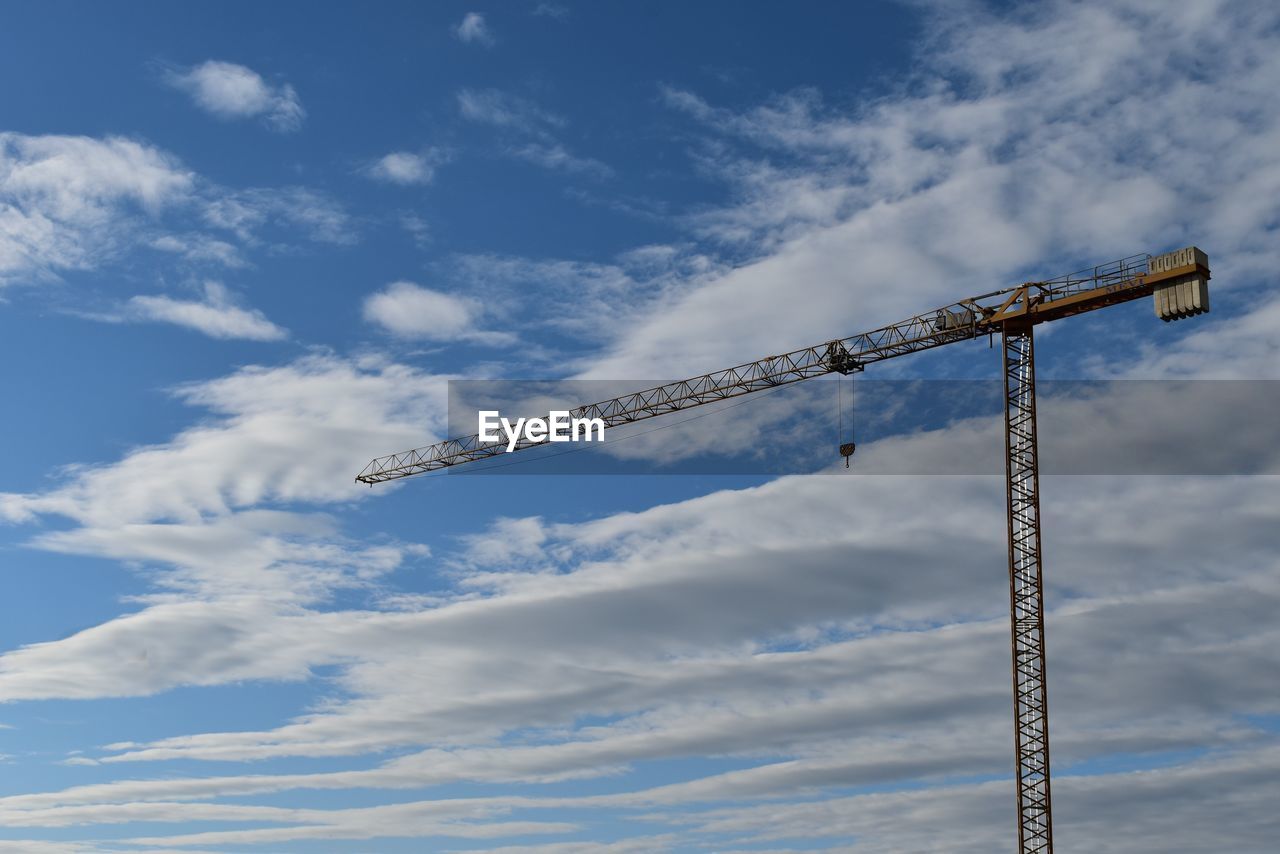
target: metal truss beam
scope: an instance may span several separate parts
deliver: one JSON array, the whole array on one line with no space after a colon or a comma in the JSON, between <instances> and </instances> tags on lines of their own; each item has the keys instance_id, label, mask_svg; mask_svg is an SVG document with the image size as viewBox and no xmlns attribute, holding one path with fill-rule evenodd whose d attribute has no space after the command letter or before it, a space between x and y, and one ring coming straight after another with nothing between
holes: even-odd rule
<instances>
[{"instance_id":1,"label":"metal truss beam","mask_svg":"<svg viewBox=\"0 0 1280 854\"><path fill-rule=\"evenodd\" d=\"M859 371L869 364L1000 331L1010 321L1035 324L1150 295L1159 282L1197 271L1207 279L1209 270L1194 265L1151 273L1148 255L1137 255L1046 281L1032 282L974 297L875 330L648 389L613 399L579 407L573 412L576 417L601 418L609 428L828 374ZM497 456L507 451L505 443L483 443L475 434L373 459L356 477L357 482L373 484ZM534 447L542 442L521 441L514 450Z\"/></svg>"},{"instance_id":2,"label":"metal truss beam","mask_svg":"<svg viewBox=\"0 0 1280 854\"><path fill-rule=\"evenodd\" d=\"M1045 658L1041 536L1038 475L1034 346L1031 323L1006 324L1002 333L1005 398L1005 426L1008 533L1019 841L1019 854L1053 854L1050 787L1047 687Z\"/></svg>"}]
</instances>

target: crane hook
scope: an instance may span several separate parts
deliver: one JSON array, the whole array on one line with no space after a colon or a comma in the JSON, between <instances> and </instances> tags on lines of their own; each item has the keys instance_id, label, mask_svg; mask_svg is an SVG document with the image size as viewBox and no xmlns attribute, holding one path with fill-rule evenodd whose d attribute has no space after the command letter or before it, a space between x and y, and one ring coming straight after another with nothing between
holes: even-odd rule
<instances>
[{"instance_id":1,"label":"crane hook","mask_svg":"<svg viewBox=\"0 0 1280 854\"><path fill-rule=\"evenodd\" d=\"M854 441L840 444L840 454L845 458L846 468L850 468L850 457L854 454L856 447Z\"/></svg>"},{"instance_id":2,"label":"crane hook","mask_svg":"<svg viewBox=\"0 0 1280 854\"><path fill-rule=\"evenodd\" d=\"M839 442L839 453L844 457L847 470L850 466L850 459L857 447L853 440L854 424L854 382L851 376L849 382L850 397L849 412L849 441L845 441L843 390L841 381L837 381L838 436Z\"/></svg>"}]
</instances>

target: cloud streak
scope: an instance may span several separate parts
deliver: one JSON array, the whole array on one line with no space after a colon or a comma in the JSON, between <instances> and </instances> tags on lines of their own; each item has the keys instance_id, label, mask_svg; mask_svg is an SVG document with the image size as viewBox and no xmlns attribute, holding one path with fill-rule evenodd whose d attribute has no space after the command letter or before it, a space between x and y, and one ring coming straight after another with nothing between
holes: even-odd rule
<instances>
[{"instance_id":1,"label":"cloud streak","mask_svg":"<svg viewBox=\"0 0 1280 854\"><path fill-rule=\"evenodd\" d=\"M270 321L259 311L235 305L228 290L218 282L207 282L204 287L204 299L196 301L179 300L166 296L135 296L127 303L125 316L132 319L173 324L193 329L213 338L264 341L277 341L288 337L288 331Z\"/></svg>"}]
</instances>

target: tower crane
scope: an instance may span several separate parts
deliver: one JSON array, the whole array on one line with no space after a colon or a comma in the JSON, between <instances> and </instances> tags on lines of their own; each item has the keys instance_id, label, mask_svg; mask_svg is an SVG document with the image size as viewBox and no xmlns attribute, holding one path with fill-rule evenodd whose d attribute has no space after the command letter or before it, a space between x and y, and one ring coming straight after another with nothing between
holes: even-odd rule
<instances>
[{"instance_id":1,"label":"tower crane","mask_svg":"<svg viewBox=\"0 0 1280 854\"><path fill-rule=\"evenodd\" d=\"M1139 254L1046 281L1034 281L963 300L874 330L576 408L576 417L601 419L610 428L833 373L852 374L875 362L999 332L1003 357L1006 492L1019 854L1053 854L1044 629L1041 536L1033 328L1038 325L1152 295L1156 315L1166 322L1208 312L1208 256L1194 246L1156 256ZM478 434L373 459L355 478L370 485L494 457L509 451L505 443L482 442ZM510 450L521 450L546 443L524 436ZM853 453L852 442L840 446L845 459Z\"/></svg>"}]
</instances>

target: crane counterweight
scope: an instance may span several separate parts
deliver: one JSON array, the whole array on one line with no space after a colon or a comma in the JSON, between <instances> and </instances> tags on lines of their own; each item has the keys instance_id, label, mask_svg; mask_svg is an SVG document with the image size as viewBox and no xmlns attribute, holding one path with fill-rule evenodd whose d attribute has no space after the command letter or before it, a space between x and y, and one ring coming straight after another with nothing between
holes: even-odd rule
<instances>
[{"instance_id":1,"label":"crane counterweight","mask_svg":"<svg viewBox=\"0 0 1280 854\"><path fill-rule=\"evenodd\" d=\"M1153 302L1156 316L1168 322L1209 312L1208 279L1207 275L1208 259L1204 252L1196 247L1187 248L1153 258L1149 266L1153 275L1194 266L1194 271L1183 273L1156 286L1153 295Z\"/></svg>"}]
</instances>

